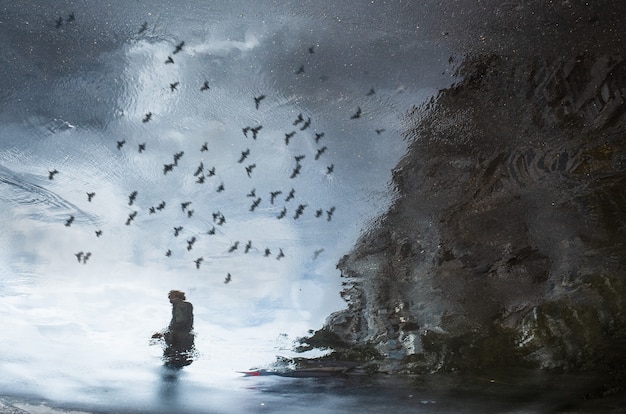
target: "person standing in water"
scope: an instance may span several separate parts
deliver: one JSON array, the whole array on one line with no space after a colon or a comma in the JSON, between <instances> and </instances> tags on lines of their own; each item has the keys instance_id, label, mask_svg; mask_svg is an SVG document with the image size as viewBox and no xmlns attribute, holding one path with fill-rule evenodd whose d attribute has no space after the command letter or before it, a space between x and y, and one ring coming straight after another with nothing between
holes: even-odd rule
<instances>
[{"instance_id":1,"label":"person standing in water","mask_svg":"<svg viewBox=\"0 0 626 414\"><path fill-rule=\"evenodd\" d=\"M168 295L168 299L172 305L172 318L168 327L164 332L157 332L152 335L152 339L164 339L166 345L163 356L166 366L178 368L189 365L193 361L192 356L194 348L193 317L193 305L186 301L185 293L178 290L171 290Z\"/></svg>"}]
</instances>

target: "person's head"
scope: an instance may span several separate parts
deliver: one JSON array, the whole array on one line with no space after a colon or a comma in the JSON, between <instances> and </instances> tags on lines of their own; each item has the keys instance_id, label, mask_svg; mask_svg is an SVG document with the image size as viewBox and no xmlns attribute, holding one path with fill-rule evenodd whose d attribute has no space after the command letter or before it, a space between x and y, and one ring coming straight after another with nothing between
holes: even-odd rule
<instances>
[{"instance_id":1,"label":"person's head","mask_svg":"<svg viewBox=\"0 0 626 414\"><path fill-rule=\"evenodd\" d=\"M168 295L168 298L171 303L173 303L177 301L183 301L186 299L185 294L184 292L177 290L171 290Z\"/></svg>"}]
</instances>

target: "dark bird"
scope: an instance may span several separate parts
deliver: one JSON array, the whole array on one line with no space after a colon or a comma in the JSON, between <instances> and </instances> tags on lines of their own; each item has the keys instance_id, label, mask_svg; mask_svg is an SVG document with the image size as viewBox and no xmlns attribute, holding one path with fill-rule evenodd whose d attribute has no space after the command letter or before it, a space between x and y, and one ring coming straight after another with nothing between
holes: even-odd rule
<instances>
[{"instance_id":1,"label":"dark bird","mask_svg":"<svg viewBox=\"0 0 626 414\"><path fill-rule=\"evenodd\" d=\"M175 154L174 155L174 165L177 165L178 161L181 159L184 154L184 151L181 151Z\"/></svg>"},{"instance_id":2,"label":"dark bird","mask_svg":"<svg viewBox=\"0 0 626 414\"><path fill-rule=\"evenodd\" d=\"M179 227L174 227L174 235L175 237L179 236L180 232L183 230L183 226L177 226Z\"/></svg>"},{"instance_id":3,"label":"dark bird","mask_svg":"<svg viewBox=\"0 0 626 414\"><path fill-rule=\"evenodd\" d=\"M196 170L193 175L196 176L200 175L203 172L204 168L203 162L201 160L200 164Z\"/></svg>"},{"instance_id":4,"label":"dark bird","mask_svg":"<svg viewBox=\"0 0 626 414\"><path fill-rule=\"evenodd\" d=\"M260 204L260 203L262 200L260 196L259 198L255 199L252 204L250 208L250 211L254 211Z\"/></svg>"},{"instance_id":5,"label":"dark bird","mask_svg":"<svg viewBox=\"0 0 626 414\"><path fill-rule=\"evenodd\" d=\"M97 230L96 229L95 234L97 237L101 237L103 233L102 230Z\"/></svg>"},{"instance_id":6,"label":"dark bird","mask_svg":"<svg viewBox=\"0 0 626 414\"><path fill-rule=\"evenodd\" d=\"M237 241L233 243L230 247L228 251L230 253L235 252L233 251L237 250L239 243L239 241Z\"/></svg>"},{"instance_id":7,"label":"dark bird","mask_svg":"<svg viewBox=\"0 0 626 414\"><path fill-rule=\"evenodd\" d=\"M242 131L245 137L247 138L249 136L247 135L251 128L250 126L247 126L243 128L242 127Z\"/></svg>"},{"instance_id":8,"label":"dark bird","mask_svg":"<svg viewBox=\"0 0 626 414\"><path fill-rule=\"evenodd\" d=\"M309 54L313 54L314 52L315 45L311 46L308 49Z\"/></svg>"},{"instance_id":9,"label":"dark bird","mask_svg":"<svg viewBox=\"0 0 626 414\"><path fill-rule=\"evenodd\" d=\"M90 257L91 256L91 252L86 252L83 257L82 260L83 264L86 264Z\"/></svg>"},{"instance_id":10,"label":"dark bird","mask_svg":"<svg viewBox=\"0 0 626 414\"><path fill-rule=\"evenodd\" d=\"M254 169L255 167L256 169L256 164L251 164L246 167L245 168L245 169L247 173L248 177L251 177L251 174Z\"/></svg>"},{"instance_id":11,"label":"dark bird","mask_svg":"<svg viewBox=\"0 0 626 414\"><path fill-rule=\"evenodd\" d=\"M327 221L331 221L333 213L334 213L335 209L334 205L333 207L326 211L327 215Z\"/></svg>"},{"instance_id":12,"label":"dark bird","mask_svg":"<svg viewBox=\"0 0 626 414\"><path fill-rule=\"evenodd\" d=\"M117 141L117 148L119 151L123 147L126 142L125 140L120 140L122 141Z\"/></svg>"},{"instance_id":13,"label":"dark bird","mask_svg":"<svg viewBox=\"0 0 626 414\"><path fill-rule=\"evenodd\" d=\"M317 218L321 217L323 213L323 209L317 209L315 213L315 217Z\"/></svg>"},{"instance_id":14,"label":"dark bird","mask_svg":"<svg viewBox=\"0 0 626 414\"><path fill-rule=\"evenodd\" d=\"M246 196L248 197L252 197L252 198L256 197L256 191L254 187Z\"/></svg>"},{"instance_id":15,"label":"dark bird","mask_svg":"<svg viewBox=\"0 0 626 414\"><path fill-rule=\"evenodd\" d=\"M295 178L296 176L300 174L301 170L301 164L298 163L294 168L290 176L291 179Z\"/></svg>"},{"instance_id":16,"label":"dark bird","mask_svg":"<svg viewBox=\"0 0 626 414\"><path fill-rule=\"evenodd\" d=\"M73 215L69 215L71 216L66 220L65 225L66 227L70 227L74 220L75 219Z\"/></svg>"},{"instance_id":17,"label":"dark bird","mask_svg":"<svg viewBox=\"0 0 626 414\"><path fill-rule=\"evenodd\" d=\"M264 98L265 100L265 95L261 95L257 97L254 97L255 106L258 111L260 103Z\"/></svg>"},{"instance_id":18,"label":"dark bird","mask_svg":"<svg viewBox=\"0 0 626 414\"><path fill-rule=\"evenodd\" d=\"M323 132L321 133L315 133L315 143L318 143L321 138L324 137L325 133Z\"/></svg>"},{"instance_id":19,"label":"dark bird","mask_svg":"<svg viewBox=\"0 0 626 414\"><path fill-rule=\"evenodd\" d=\"M181 51L186 42L182 41L180 43L176 45L175 50L174 49L173 54L176 54Z\"/></svg>"},{"instance_id":20,"label":"dark bird","mask_svg":"<svg viewBox=\"0 0 626 414\"><path fill-rule=\"evenodd\" d=\"M164 168L163 172L165 176L168 172L173 171L173 169L175 165L173 163L171 164L164 164Z\"/></svg>"},{"instance_id":21,"label":"dark bird","mask_svg":"<svg viewBox=\"0 0 626 414\"><path fill-rule=\"evenodd\" d=\"M168 56L167 61L166 59L165 64L174 64L174 61L172 57L170 56Z\"/></svg>"},{"instance_id":22,"label":"dark bird","mask_svg":"<svg viewBox=\"0 0 626 414\"><path fill-rule=\"evenodd\" d=\"M91 202L96 193L94 192L88 192L87 194L88 198L88 202Z\"/></svg>"},{"instance_id":23,"label":"dark bird","mask_svg":"<svg viewBox=\"0 0 626 414\"><path fill-rule=\"evenodd\" d=\"M275 198L279 195L282 194L282 191L278 190L276 191L270 192L270 202L273 206Z\"/></svg>"},{"instance_id":24,"label":"dark bird","mask_svg":"<svg viewBox=\"0 0 626 414\"><path fill-rule=\"evenodd\" d=\"M238 163L243 163L244 160L249 156L250 152L251 151L247 148L246 150L242 151L241 156L238 161Z\"/></svg>"},{"instance_id":25,"label":"dark bird","mask_svg":"<svg viewBox=\"0 0 626 414\"><path fill-rule=\"evenodd\" d=\"M141 153L146 149L146 143L142 143L138 145L138 152Z\"/></svg>"},{"instance_id":26,"label":"dark bird","mask_svg":"<svg viewBox=\"0 0 626 414\"><path fill-rule=\"evenodd\" d=\"M302 125L300 129L302 131L306 130L311 124L311 119L309 116L307 119Z\"/></svg>"},{"instance_id":27,"label":"dark bird","mask_svg":"<svg viewBox=\"0 0 626 414\"><path fill-rule=\"evenodd\" d=\"M282 249L283 248L279 249L279 253L276 258L278 260L279 260L284 257L285 257L284 253Z\"/></svg>"},{"instance_id":28,"label":"dark bird","mask_svg":"<svg viewBox=\"0 0 626 414\"><path fill-rule=\"evenodd\" d=\"M208 235L215 235L216 231L215 227L213 225L212 228L209 230L207 232Z\"/></svg>"},{"instance_id":29,"label":"dark bird","mask_svg":"<svg viewBox=\"0 0 626 414\"><path fill-rule=\"evenodd\" d=\"M61 27L63 23L63 19L64 18L60 17L56 20L56 25L54 26L58 29L61 28Z\"/></svg>"},{"instance_id":30,"label":"dark bird","mask_svg":"<svg viewBox=\"0 0 626 414\"><path fill-rule=\"evenodd\" d=\"M202 146L200 150L201 152L205 152L208 151L208 142L205 142Z\"/></svg>"},{"instance_id":31,"label":"dark bird","mask_svg":"<svg viewBox=\"0 0 626 414\"><path fill-rule=\"evenodd\" d=\"M297 207L294 217L294 219L298 219L302 214L307 205L301 204Z\"/></svg>"},{"instance_id":32,"label":"dark bird","mask_svg":"<svg viewBox=\"0 0 626 414\"><path fill-rule=\"evenodd\" d=\"M253 139L255 139L256 140L258 133L263 127L264 126L260 125L254 128L251 128L252 135Z\"/></svg>"},{"instance_id":33,"label":"dark bird","mask_svg":"<svg viewBox=\"0 0 626 414\"><path fill-rule=\"evenodd\" d=\"M220 192L224 191L225 189L224 185L222 182L218 187L216 191L219 193Z\"/></svg>"},{"instance_id":34,"label":"dark bird","mask_svg":"<svg viewBox=\"0 0 626 414\"><path fill-rule=\"evenodd\" d=\"M55 169L54 169L50 171L49 172L49 177L48 175L49 180L55 179L54 178L54 176L59 173L59 171Z\"/></svg>"},{"instance_id":35,"label":"dark bird","mask_svg":"<svg viewBox=\"0 0 626 414\"><path fill-rule=\"evenodd\" d=\"M378 135L379 135L386 130L384 129L377 129L375 130Z\"/></svg>"},{"instance_id":36,"label":"dark bird","mask_svg":"<svg viewBox=\"0 0 626 414\"><path fill-rule=\"evenodd\" d=\"M194 235L191 239L187 240L187 250L190 251L193 247L193 246L196 241L196 237Z\"/></svg>"},{"instance_id":37,"label":"dark bird","mask_svg":"<svg viewBox=\"0 0 626 414\"><path fill-rule=\"evenodd\" d=\"M285 133L285 144L288 145L291 138L295 135L296 131L293 131L289 133Z\"/></svg>"},{"instance_id":38,"label":"dark bird","mask_svg":"<svg viewBox=\"0 0 626 414\"><path fill-rule=\"evenodd\" d=\"M226 220L225 216L223 215L221 215L218 219L217 224L221 226L221 225L225 224Z\"/></svg>"},{"instance_id":39,"label":"dark bird","mask_svg":"<svg viewBox=\"0 0 626 414\"><path fill-rule=\"evenodd\" d=\"M292 188L288 194L289 195L285 198L285 202L287 202L294 198L295 194L295 189Z\"/></svg>"},{"instance_id":40,"label":"dark bird","mask_svg":"<svg viewBox=\"0 0 626 414\"><path fill-rule=\"evenodd\" d=\"M85 253L81 251L75 254L75 256L76 256L79 263L80 263L84 254Z\"/></svg>"},{"instance_id":41,"label":"dark bird","mask_svg":"<svg viewBox=\"0 0 626 414\"><path fill-rule=\"evenodd\" d=\"M170 257L172 253L170 249L168 249L165 254L166 257Z\"/></svg>"},{"instance_id":42,"label":"dark bird","mask_svg":"<svg viewBox=\"0 0 626 414\"><path fill-rule=\"evenodd\" d=\"M287 210L285 206L282 211L277 215L277 218L280 219L284 218L286 216Z\"/></svg>"},{"instance_id":43,"label":"dark bird","mask_svg":"<svg viewBox=\"0 0 626 414\"><path fill-rule=\"evenodd\" d=\"M245 246L244 253L248 253L252 246L252 242L249 240Z\"/></svg>"},{"instance_id":44,"label":"dark bird","mask_svg":"<svg viewBox=\"0 0 626 414\"><path fill-rule=\"evenodd\" d=\"M357 107L357 111L349 118L353 119L357 119L361 117L361 112L362 112L360 107Z\"/></svg>"},{"instance_id":45,"label":"dark bird","mask_svg":"<svg viewBox=\"0 0 626 414\"><path fill-rule=\"evenodd\" d=\"M207 176L210 177L214 176L216 173L215 167L213 167L207 172Z\"/></svg>"},{"instance_id":46,"label":"dark bird","mask_svg":"<svg viewBox=\"0 0 626 414\"><path fill-rule=\"evenodd\" d=\"M324 146L320 148L317 151L315 156L315 160L318 160L321 155L325 152L326 152L327 148L328 147Z\"/></svg>"},{"instance_id":47,"label":"dark bird","mask_svg":"<svg viewBox=\"0 0 626 414\"><path fill-rule=\"evenodd\" d=\"M225 284L227 284L231 282L232 278L231 274L229 273L228 273L224 281Z\"/></svg>"},{"instance_id":48,"label":"dark bird","mask_svg":"<svg viewBox=\"0 0 626 414\"><path fill-rule=\"evenodd\" d=\"M188 218L191 218L193 216L194 212L194 210L188 210L187 213Z\"/></svg>"},{"instance_id":49,"label":"dark bird","mask_svg":"<svg viewBox=\"0 0 626 414\"><path fill-rule=\"evenodd\" d=\"M295 73L296 75L301 74L305 72L304 67L304 65L300 65L300 66L296 72Z\"/></svg>"},{"instance_id":50,"label":"dark bird","mask_svg":"<svg viewBox=\"0 0 626 414\"><path fill-rule=\"evenodd\" d=\"M201 184L203 184L205 182L205 178L207 178L203 175L201 175L196 181L196 183Z\"/></svg>"},{"instance_id":51,"label":"dark bird","mask_svg":"<svg viewBox=\"0 0 626 414\"><path fill-rule=\"evenodd\" d=\"M299 164L305 157L305 155L297 155L299 156L294 156L295 161Z\"/></svg>"},{"instance_id":52,"label":"dark bird","mask_svg":"<svg viewBox=\"0 0 626 414\"><path fill-rule=\"evenodd\" d=\"M327 167L327 171L326 174L331 174L334 170L334 164L332 164Z\"/></svg>"},{"instance_id":53,"label":"dark bird","mask_svg":"<svg viewBox=\"0 0 626 414\"><path fill-rule=\"evenodd\" d=\"M204 257L200 257L198 258L197 258L194 262L196 266L196 269L199 269L200 267L200 265L204 259L202 258Z\"/></svg>"},{"instance_id":54,"label":"dark bird","mask_svg":"<svg viewBox=\"0 0 626 414\"><path fill-rule=\"evenodd\" d=\"M128 205L133 205L134 202L136 198L138 193L137 191L133 191L129 196L129 200Z\"/></svg>"},{"instance_id":55,"label":"dark bird","mask_svg":"<svg viewBox=\"0 0 626 414\"><path fill-rule=\"evenodd\" d=\"M193 203L190 201L185 201L187 202L182 202L181 205L181 210L184 212L187 208L188 207Z\"/></svg>"},{"instance_id":56,"label":"dark bird","mask_svg":"<svg viewBox=\"0 0 626 414\"><path fill-rule=\"evenodd\" d=\"M163 201L157 206L157 210L163 210L165 208L166 204L166 203L167 202Z\"/></svg>"},{"instance_id":57,"label":"dark bird","mask_svg":"<svg viewBox=\"0 0 626 414\"><path fill-rule=\"evenodd\" d=\"M320 249L314 251L313 258L313 260L316 260L323 251L324 253L324 248L320 248Z\"/></svg>"},{"instance_id":58,"label":"dark bird","mask_svg":"<svg viewBox=\"0 0 626 414\"><path fill-rule=\"evenodd\" d=\"M72 11L72 13L70 13L68 17L67 22L71 22L75 21L75 15Z\"/></svg>"},{"instance_id":59,"label":"dark bird","mask_svg":"<svg viewBox=\"0 0 626 414\"><path fill-rule=\"evenodd\" d=\"M209 82L208 81L204 81L204 82L201 88L200 87L200 91L205 91L210 89L209 84Z\"/></svg>"},{"instance_id":60,"label":"dark bird","mask_svg":"<svg viewBox=\"0 0 626 414\"><path fill-rule=\"evenodd\" d=\"M128 227L135 218L137 214L136 210L135 212L130 213L126 222L126 224Z\"/></svg>"},{"instance_id":61,"label":"dark bird","mask_svg":"<svg viewBox=\"0 0 626 414\"><path fill-rule=\"evenodd\" d=\"M268 248L266 248L264 252L264 257L267 257L271 255L271 250Z\"/></svg>"},{"instance_id":62,"label":"dark bird","mask_svg":"<svg viewBox=\"0 0 626 414\"><path fill-rule=\"evenodd\" d=\"M138 32L138 34L140 34L147 30L147 26L148 26L147 22L144 22L141 26Z\"/></svg>"},{"instance_id":63,"label":"dark bird","mask_svg":"<svg viewBox=\"0 0 626 414\"><path fill-rule=\"evenodd\" d=\"M222 213L218 211L213 213L212 212L213 221L216 222L222 215Z\"/></svg>"},{"instance_id":64,"label":"dark bird","mask_svg":"<svg viewBox=\"0 0 626 414\"><path fill-rule=\"evenodd\" d=\"M293 121L293 125L295 126L302 122L304 122L304 119L302 113L300 113L297 117L295 121Z\"/></svg>"},{"instance_id":65,"label":"dark bird","mask_svg":"<svg viewBox=\"0 0 626 414\"><path fill-rule=\"evenodd\" d=\"M179 84L178 80L177 82L171 83L170 84L170 88L172 92L176 90Z\"/></svg>"},{"instance_id":66,"label":"dark bird","mask_svg":"<svg viewBox=\"0 0 626 414\"><path fill-rule=\"evenodd\" d=\"M152 205L149 209L149 214L155 214L156 212L156 208L153 206Z\"/></svg>"},{"instance_id":67,"label":"dark bird","mask_svg":"<svg viewBox=\"0 0 626 414\"><path fill-rule=\"evenodd\" d=\"M146 113L142 121L145 123L149 122L151 119L153 114L151 113L153 112L149 112L147 113Z\"/></svg>"},{"instance_id":68,"label":"dark bird","mask_svg":"<svg viewBox=\"0 0 626 414\"><path fill-rule=\"evenodd\" d=\"M367 96L371 96L375 94L375 92L374 88L371 88L367 94L365 95Z\"/></svg>"}]
</instances>

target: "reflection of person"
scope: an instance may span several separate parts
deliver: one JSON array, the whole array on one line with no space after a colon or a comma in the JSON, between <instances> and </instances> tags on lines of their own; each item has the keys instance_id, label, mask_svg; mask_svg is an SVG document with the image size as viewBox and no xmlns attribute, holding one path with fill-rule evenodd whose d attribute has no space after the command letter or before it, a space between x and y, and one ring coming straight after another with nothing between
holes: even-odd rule
<instances>
[{"instance_id":1,"label":"reflection of person","mask_svg":"<svg viewBox=\"0 0 626 414\"><path fill-rule=\"evenodd\" d=\"M186 301L185 293L177 290L173 290L169 292L168 297L172 306L172 318L166 332L153 334L152 338L157 339L164 338L166 346L164 352L164 358L166 366L177 367L179 368L191 364L194 345L193 322L193 307L191 303Z\"/></svg>"}]
</instances>

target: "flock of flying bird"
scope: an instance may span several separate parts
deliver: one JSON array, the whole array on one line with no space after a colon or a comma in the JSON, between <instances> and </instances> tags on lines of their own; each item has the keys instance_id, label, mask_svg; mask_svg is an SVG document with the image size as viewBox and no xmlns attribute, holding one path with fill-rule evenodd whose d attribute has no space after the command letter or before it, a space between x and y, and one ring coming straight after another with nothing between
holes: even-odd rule
<instances>
[{"instance_id":1,"label":"flock of flying bird","mask_svg":"<svg viewBox=\"0 0 626 414\"><path fill-rule=\"evenodd\" d=\"M295 198L296 189L292 188L288 191L276 190L269 193L269 202L271 206L281 199L284 204L282 210L276 215L276 219L287 218L288 210L286 204ZM312 123L311 118L299 113L290 126L291 131L284 133L284 144L288 146L297 133L308 130ZM217 175L215 166L207 168L202 160L193 173L197 184L204 184L207 179ZM313 140L317 146L312 158L318 162L329 149L320 142L325 136L324 132L314 132ZM259 124L255 126L243 126L242 131L245 139L256 141L260 137L263 126ZM250 201L249 211L254 212L264 201L264 196L257 193L254 187L246 196ZM184 150L173 154L173 161L163 164L163 175L167 175L176 168L184 155ZM216 226L226 225L226 217L220 212L212 212L213 226L204 234L209 235L216 235ZM241 249L245 255L254 249L251 239L244 244L234 240L228 249L229 254ZM288 178L295 179L302 171L303 161L308 154L294 155L295 164ZM328 208L319 208L314 211L314 217L331 221L336 208L332 206ZM179 204L183 214L190 218L194 215L193 201L185 201ZM168 65L175 64L173 55L180 53L186 45L182 40L175 47L164 63ZM308 204L300 202L293 211L293 220L297 220L304 214ZM162 201L148 209L148 215L156 214L166 208L168 202ZM91 252L79 251L75 255L79 263L87 263L91 256ZM56 21L56 29L61 28L64 22L68 23L76 20L73 12L67 18L59 17ZM251 153L250 148L244 148L236 162L243 165ZM199 233L187 239L186 251L191 251L198 240ZM266 97L262 94L253 97L254 108L258 111ZM140 192L136 190L128 195L128 206L132 208ZM132 210L125 221L125 226L130 226L137 217L138 211ZM249 163L244 168L248 177L252 178L257 163ZM149 123L156 114L147 111L141 120L144 124ZM180 237L185 226L179 225L172 228L174 237ZM359 119L363 113L359 106L349 119ZM117 150L122 151L127 143L125 139L116 141ZM199 88L200 92L210 91L209 82L205 80ZM181 82L176 81L168 85L172 93L176 92ZM204 257L200 256L192 261L197 269L201 267ZM147 148L147 143L138 143L137 151L142 154ZM209 152L209 142L205 142L199 147L200 152ZM56 168L49 171L48 179L53 180L59 172ZM263 257L272 257L272 252L269 247L262 249ZM95 190L86 193L89 203L97 196ZM279 248L275 258L279 260L286 256L283 249ZM333 174L335 165L329 163L326 167L326 174ZM76 218L71 215L65 222L65 226L70 227ZM146 21L139 28L139 35L149 29ZM217 186L215 191L219 193L226 190L223 182ZM301 65L294 73L298 75L304 73L304 65ZM315 260L324 250L323 248L315 251L313 256ZM223 283L229 283L233 276L228 272ZM172 249L167 249L164 254L169 258L173 254ZM104 233L98 228L95 233L98 238ZM314 45L308 49L310 54L314 54ZM372 88L367 95L372 95L376 92ZM385 130L375 130L379 134Z\"/></svg>"}]
</instances>

